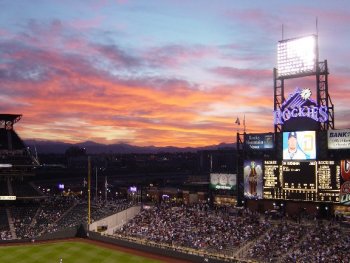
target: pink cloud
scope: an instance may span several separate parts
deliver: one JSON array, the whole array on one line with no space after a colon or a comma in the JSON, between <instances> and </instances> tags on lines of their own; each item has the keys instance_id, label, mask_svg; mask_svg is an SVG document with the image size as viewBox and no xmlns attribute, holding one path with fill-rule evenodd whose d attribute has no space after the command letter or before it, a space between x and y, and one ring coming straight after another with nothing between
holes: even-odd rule
<instances>
[{"instance_id":1,"label":"pink cloud","mask_svg":"<svg viewBox=\"0 0 350 263\"><path fill-rule=\"evenodd\" d=\"M99 15L100 16L96 16L90 19L77 19L68 23L67 26L68 26L76 30L85 30L99 27L105 19L103 16Z\"/></svg>"},{"instance_id":2,"label":"pink cloud","mask_svg":"<svg viewBox=\"0 0 350 263\"><path fill-rule=\"evenodd\" d=\"M227 78L244 80L248 82L253 82L270 80L273 76L273 72L272 70L268 70L262 69L264 70L256 69L242 69L231 67L218 67L220 68L215 68L211 71L221 76L227 77Z\"/></svg>"},{"instance_id":3,"label":"pink cloud","mask_svg":"<svg viewBox=\"0 0 350 263\"><path fill-rule=\"evenodd\" d=\"M195 60L198 60L217 54L217 51L213 48L208 47L204 46L189 46L173 45L163 46L164 47L153 48L144 53L143 56L151 65L177 67L187 63L190 63Z\"/></svg>"},{"instance_id":4,"label":"pink cloud","mask_svg":"<svg viewBox=\"0 0 350 263\"><path fill-rule=\"evenodd\" d=\"M262 9L230 9L225 12L225 16L233 23L239 25L244 25L245 27L249 26L253 30L259 31L262 34L261 28L265 32L273 32L280 28L283 20L277 15L272 14L274 13L269 13Z\"/></svg>"},{"instance_id":5,"label":"pink cloud","mask_svg":"<svg viewBox=\"0 0 350 263\"><path fill-rule=\"evenodd\" d=\"M10 102L3 105L14 113L23 113L24 117L19 129L23 137L43 139L53 138L65 141L74 142L81 140L103 138L100 132L104 130L105 138L100 141L128 141L140 145L158 145L197 146L234 141L234 120L236 116L246 114L248 132L272 131L273 90L272 69L248 69L229 67L219 67L209 70L220 78L231 80L230 84L214 86L205 82L197 83L188 79L175 78L158 72L158 76L143 74L152 70L156 67L170 71L192 61L197 62L219 54L217 49L204 46L195 46L169 45L151 50L139 50L133 52L115 44L102 44L92 43L78 34L74 34L75 38L67 37L68 33L75 32L70 26L59 21L43 24L32 21L26 32L15 37L0 41L0 55L6 60L0 64L0 77L2 81L2 96ZM346 113L347 76L335 75L330 78L332 99L339 105L340 114ZM264 16L264 13L252 13L245 13L246 19L254 15ZM292 88L299 83L290 82L287 88ZM305 80L305 85L312 85L312 80Z\"/></svg>"}]
</instances>

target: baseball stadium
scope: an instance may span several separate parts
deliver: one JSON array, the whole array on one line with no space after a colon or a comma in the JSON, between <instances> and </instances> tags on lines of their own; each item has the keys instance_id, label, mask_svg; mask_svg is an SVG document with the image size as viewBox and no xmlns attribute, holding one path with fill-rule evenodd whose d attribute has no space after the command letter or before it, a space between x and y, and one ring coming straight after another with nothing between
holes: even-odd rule
<instances>
[{"instance_id":1,"label":"baseball stadium","mask_svg":"<svg viewBox=\"0 0 350 263\"><path fill-rule=\"evenodd\" d=\"M274 97L274 131L252 134L238 132L236 148L223 150L205 150L189 155L176 155L173 162L179 162L180 157L200 164L195 173L184 172L188 167L178 172L154 172L151 165L157 165L165 171L165 164L174 156L140 155L125 156L117 155L88 155L85 149L72 148L63 156L45 156L53 160L50 164L37 154L35 148L27 146L15 130L15 125L23 116L19 114L0 114L0 262L35 263L55 262L63 263L152 262L349 262L350 236L349 182L350 178L350 129L336 130L334 124L334 106L331 101L328 82L328 61L319 61L317 52L318 40L317 35L278 41L278 66L273 69ZM315 84L313 88L298 88L287 97L284 93L289 79L301 79L311 76ZM137 173L129 173L126 167L139 165ZM312 98L314 92L317 99Z\"/></svg>"}]
</instances>

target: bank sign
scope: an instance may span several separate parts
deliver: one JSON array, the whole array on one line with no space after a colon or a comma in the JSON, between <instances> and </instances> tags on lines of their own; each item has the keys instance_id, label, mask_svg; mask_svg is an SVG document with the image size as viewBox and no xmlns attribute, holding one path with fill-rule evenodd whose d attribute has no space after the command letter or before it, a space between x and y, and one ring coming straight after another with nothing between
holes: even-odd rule
<instances>
[{"instance_id":1,"label":"bank sign","mask_svg":"<svg viewBox=\"0 0 350 263\"><path fill-rule=\"evenodd\" d=\"M350 149L350 129L346 129L342 130L329 130L327 131L328 137L328 148L331 149Z\"/></svg>"},{"instance_id":2,"label":"bank sign","mask_svg":"<svg viewBox=\"0 0 350 263\"><path fill-rule=\"evenodd\" d=\"M310 98L311 96L311 89L303 89L297 88L293 93L289 95L288 99L283 102L281 109L274 111L274 124L276 125L283 124L287 121L294 118L301 118L303 117L311 119L317 122L323 123L328 121L328 110L326 106L318 106L316 101Z\"/></svg>"}]
</instances>

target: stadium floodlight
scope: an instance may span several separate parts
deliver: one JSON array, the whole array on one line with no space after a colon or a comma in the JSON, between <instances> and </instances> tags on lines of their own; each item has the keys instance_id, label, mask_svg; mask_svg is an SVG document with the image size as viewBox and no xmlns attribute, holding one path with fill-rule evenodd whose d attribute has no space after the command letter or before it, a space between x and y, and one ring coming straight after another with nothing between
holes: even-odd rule
<instances>
[{"instance_id":1,"label":"stadium floodlight","mask_svg":"<svg viewBox=\"0 0 350 263\"><path fill-rule=\"evenodd\" d=\"M284 40L278 42L277 55L277 66L278 78L287 78L299 75L312 74L316 72L317 56L317 42L316 35L305 36L307 37Z\"/></svg>"},{"instance_id":2,"label":"stadium floodlight","mask_svg":"<svg viewBox=\"0 0 350 263\"><path fill-rule=\"evenodd\" d=\"M16 196L0 196L0 200L3 201L16 200Z\"/></svg>"},{"instance_id":3,"label":"stadium floodlight","mask_svg":"<svg viewBox=\"0 0 350 263\"><path fill-rule=\"evenodd\" d=\"M11 168L12 166L12 164L0 164L0 168Z\"/></svg>"}]
</instances>

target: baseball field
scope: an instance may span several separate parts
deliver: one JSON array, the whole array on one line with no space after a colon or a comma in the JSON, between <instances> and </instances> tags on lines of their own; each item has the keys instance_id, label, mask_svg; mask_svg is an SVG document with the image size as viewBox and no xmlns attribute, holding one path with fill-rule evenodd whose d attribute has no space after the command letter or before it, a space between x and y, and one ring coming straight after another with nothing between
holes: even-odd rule
<instances>
[{"instance_id":1,"label":"baseball field","mask_svg":"<svg viewBox=\"0 0 350 263\"><path fill-rule=\"evenodd\" d=\"M93 243L89 243L84 241L55 241L57 242L40 243L26 244L20 245L0 246L0 262L13 263L11 262L22 263L105 263L120 262L124 263L139 262L151 263L160 262L165 262L165 261L139 255L137 255L131 251L124 251L111 247Z\"/></svg>"}]
</instances>

